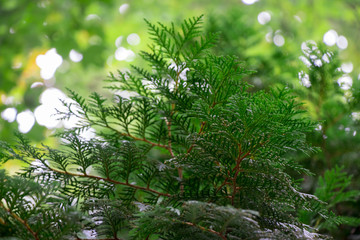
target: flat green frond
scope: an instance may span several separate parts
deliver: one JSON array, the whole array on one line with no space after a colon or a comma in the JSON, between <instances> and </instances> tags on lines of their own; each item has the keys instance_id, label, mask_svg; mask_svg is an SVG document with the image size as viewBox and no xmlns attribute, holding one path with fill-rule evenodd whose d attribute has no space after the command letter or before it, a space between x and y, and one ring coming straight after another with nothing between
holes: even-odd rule
<instances>
[{"instance_id":1,"label":"flat green frond","mask_svg":"<svg viewBox=\"0 0 360 240\"><path fill-rule=\"evenodd\" d=\"M93 238L102 239L142 239L217 239L221 240L242 239L323 239L327 237L316 233L317 228L330 229L342 223L355 225L359 219L337 217L330 209L340 202L355 200L359 195L358 191L345 191L351 180L338 169L334 172L327 172L320 180L316 196L300 192L300 180L293 180L294 173L312 174L293 159L295 153L312 154L316 149L307 143L307 134L312 133L317 123L308 120L301 106L288 88L270 89L266 91L253 91L243 77L251 73L236 56L216 56L209 51L217 39L217 34L202 35L203 15L185 20L179 27L175 25L154 24L146 20L153 45L149 45L149 52L140 52L146 66L131 66L130 70L110 75L107 82L112 95L108 98L95 92L86 98L69 89L70 100L63 101L64 108L58 111L60 120L77 119L77 126L55 133L60 142L56 148L34 146L23 135L19 134L17 146L0 143L1 163L17 158L28 164L18 177L11 178L0 172L1 181L0 222L9 222L22 239L51 239L85 238L81 230L93 231ZM91 138L84 134L91 130ZM82 216L75 211L74 205Z\"/></svg>"}]
</instances>

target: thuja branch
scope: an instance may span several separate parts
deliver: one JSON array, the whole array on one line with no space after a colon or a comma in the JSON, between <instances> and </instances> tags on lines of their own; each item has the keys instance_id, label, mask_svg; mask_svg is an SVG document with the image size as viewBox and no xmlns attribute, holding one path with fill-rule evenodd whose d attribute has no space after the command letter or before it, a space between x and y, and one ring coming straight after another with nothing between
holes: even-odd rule
<instances>
[{"instance_id":1,"label":"thuja branch","mask_svg":"<svg viewBox=\"0 0 360 240\"><path fill-rule=\"evenodd\" d=\"M153 142L145 138L140 138L135 136L130 133L128 133L122 132L112 127L106 123L106 125L102 125L100 126L105 127L117 133L122 136L127 137L129 137L133 139L134 140L145 142L153 146L154 146L166 149L167 150L171 153L172 152L169 146L158 143ZM97 125L99 125L98 123Z\"/></svg>"},{"instance_id":2,"label":"thuja branch","mask_svg":"<svg viewBox=\"0 0 360 240\"><path fill-rule=\"evenodd\" d=\"M166 149L167 150L170 152L169 146L158 143L153 142L145 138L146 137L140 138L133 135L129 132L122 132L115 128L111 126L110 126L109 122L105 119L101 119L102 122L90 120L92 119L90 117L86 117L87 121L93 126L97 126L109 129L110 130L115 132L121 136L126 137L132 138L133 140L145 142L153 146L154 146Z\"/></svg>"},{"instance_id":3,"label":"thuja branch","mask_svg":"<svg viewBox=\"0 0 360 240\"><path fill-rule=\"evenodd\" d=\"M191 222L187 222L175 220L172 221L177 222L179 222L186 225L190 226L195 227L203 231L209 232L218 236L224 240L228 239L225 237L227 236L225 236L221 233L214 230L203 227L198 225Z\"/></svg>"},{"instance_id":4,"label":"thuja branch","mask_svg":"<svg viewBox=\"0 0 360 240\"><path fill-rule=\"evenodd\" d=\"M4 205L0 200L0 207L7 211L11 216L27 229L28 232L32 235L35 240L39 240L39 238L36 232L33 230L31 228L26 221L26 220L23 219L16 214L11 211L11 210L4 206Z\"/></svg>"},{"instance_id":5,"label":"thuja branch","mask_svg":"<svg viewBox=\"0 0 360 240\"><path fill-rule=\"evenodd\" d=\"M206 123L206 121L202 121L199 132L198 133L200 136L204 131ZM188 150L187 149L187 154L189 154L192 150L195 145L196 144L192 144ZM218 104L214 101L210 107L209 106L209 110L210 110L216 106L214 105Z\"/></svg>"},{"instance_id":6,"label":"thuja branch","mask_svg":"<svg viewBox=\"0 0 360 240\"><path fill-rule=\"evenodd\" d=\"M151 192L156 194L160 196L173 197L171 194L165 193L160 192L155 190L148 187L144 187L132 184L126 182L122 182L111 179L107 177L107 178L102 177L93 175L85 174L71 173L73 172L64 171L53 168L47 165L47 166L51 171L62 174L77 177L89 178L93 179L100 180L112 183L119 185L122 185L137 189L142 190L147 192Z\"/></svg>"}]
</instances>

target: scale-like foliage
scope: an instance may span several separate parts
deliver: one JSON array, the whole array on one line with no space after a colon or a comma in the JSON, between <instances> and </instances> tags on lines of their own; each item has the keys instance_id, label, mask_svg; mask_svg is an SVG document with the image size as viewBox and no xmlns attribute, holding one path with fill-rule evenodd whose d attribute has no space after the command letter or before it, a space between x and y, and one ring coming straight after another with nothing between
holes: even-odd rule
<instances>
[{"instance_id":1,"label":"scale-like foliage","mask_svg":"<svg viewBox=\"0 0 360 240\"><path fill-rule=\"evenodd\" d=\"M247 239L324 239L321 235L309 232L310 227L304 225L303 228L290 224L278 222L281 230L272 231L269 229L261 228L259 222L259 213L251 210L242 210L231 207L218 206L214 204L194 201L184 202L181 211L170 207L157 207L151 211L147 211L139 215L140 217L137 223L140 227L132 232L135 239L147 239L147 237L156 233L162 236L162 239L176 240L189 239L196 239L203 240L212 239L221 240L226 239L230 240Z\"/></svg>"},{"instance_id":2,"label":"scale-like foliage","mask_svg":"<svg viewBox=\"0 0 360 240\"><path fill-rule=\"evenodd\" d=\"M3 169L0 173L0 220L1 226L0 230L1 236L15 236L21 239L48 239L50 240L72 238L81 228L81 222L83 218L79 214L74 207L66 204L66 199L59 194L59 188L58 184L50 184L46 186L17 176L13 177L6 176L5 172Z\"/></svg>"},{"instance_id":3,"label":"scale-like foliage","mask_svg":"<svg viewBox=\"0 0 360 240\"><path fill-rule=\"evenodd\" d=\"M107 99L94 92L88 100L71 91L72 102L64 102L68 112L58 112L63 119L74 117L79 119L77 128L56 134L63 142L57 150L46 147L40 148L33 146L23 137L19 135L19 145L16 151L6 145L0 155L4 162L14 158L30 164L16 181L32 184L30 190L39 195L45 189L45 184L59 186L54 190L64 198L63 205L38 205L41 210L52 208L48 215L36 215L29 209L21 209L21 214L28 214L33 220L42 217L42 225L55 220L56 226L67 223L57 218L68 215L65 203L76 204L90 222L84 223L84 229L91 230L97 238L174 239L317 239L325 237L312 232L316 230L302 224L297 215L298 210L315 212L324 218L332 215L319 206L323 204L314 196L299 192L298 184L288 175L287 170L308 173L305 169L288 158L288 153L298 151L309 153L316 150L306 143L305 133L314 130L314 123L304 119L298 105L287 89L278 89L267 92L249 93L250 86L241 79L244 74L249 73L235 57L227 56L221 57L211 55L208 51L216 39L216 35L202 36L201 31L202 16L184 21L178 32L173 24L169 26L147 22L154 45L150 46L150 52L142 52L141 56L147 61L152 71L133 65L131 72L111 74L108 88L116 91L113 99ZM88 140L81 137L82 131L94 127L98 136ZM40 239L53 239L49 237L40 238L36 223L33 228L19 230L25 234L37 233ZM131 92L133 97L126 99L118 95L119 91ZM3 209L8 209L16 215L20 210L4 204ZM9 190L3 188L4 198ZM19 190L20 194L29 194Z\"/></svg>"}]
</instances>

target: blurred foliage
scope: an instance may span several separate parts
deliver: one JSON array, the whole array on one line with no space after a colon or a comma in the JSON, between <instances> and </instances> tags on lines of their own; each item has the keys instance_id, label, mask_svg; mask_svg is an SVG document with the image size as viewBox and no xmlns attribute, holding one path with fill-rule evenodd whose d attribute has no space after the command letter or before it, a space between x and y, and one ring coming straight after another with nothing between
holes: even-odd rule
<instances>
[{"instance_id":1,"label":"blurred foliage","mask_svg":"<svg viewBox=\"0 0 360 240\"><path fill-rule=\"evenodd\" d=\"M83 95L95 90L99 91L101 82L110 71L129 67L130 63L126 61L117 61L114 57L114 53L120 45L135 52L147 45L146 41L142 40L139 45L133 46L126 41L128 36L132 33L137 33L141 40L146 34L146 29L143 25L143 18L158 20L172 20L178 21L187 16L191 16L206 11L206 8L212 9L217 6L217 2L209 3L203 1L193 2L189 0L179 2L157 1L137 1L133 2L112 0L98 1L82 0L72 1L68 0L59 2L43 0L28 1L22 0L0 1L0 113L10 107L15 107L19 113L27 109L33 111L39 104L39 94L47 88L55 87L65 91L65 87L76 90ZM53 78L45 80L40 77L40 70L36 63L36 57L40 54L44 54L54 47L64 60ZM9 123L0 118L0 139L11 141L14 130L18 127L16 122ZM47 129L36 124L28 134L30 138L37 142L45 140ZM73 49L83 54L83 60L78 63L70 61L69 52ZM34 82L41 82L45 85L36 89L29 88ZM177 9L188 9L182 13ZM225 6L230 6L230 2Z\"/></svg>"},{"instance_id":2,"label":"blurred foliage","mask_svg":"<svg viewBox=\"0 0 360 240\"><path fill-rule=\"evenodd\" d=\"M359 91L360 83L358 79L359 69L356 39L353 29L358 27L358 13L359 5L352 1L336 2L310 1L313 3L305 6L300 4L307 1L293 1L294 12L289 11L292 15L285 17L285 11L281 13L277 9L291 9L286 7L287 2L277 2L276 6L269 3L258 2L247 9L232 9L228 15L211 15L207 31L222 31L220 46L216 51L236 54L252 69L257 71L246 80L254 85L254 90L276 85L285 85L294 90L294 95L304 104L303 108L312 119L320 122L317 131L308 135L308 139L316 146L320 147L322 151L311 156L299 155L292 156L321 178L306 176L303 186L304 190L314 194L329 204L328 208L333 210L337 215L344 215L341 227L334 229L332 225L325 222L321 226L324 231L329 231L337 239L351 239L350 235L359 233L359 222L351 217L359 217L359 195L355 194L350 202L346 197L338 199L334 196L345 196L359 189L360 180L359 167L360 154L359 115ZM322 43L323 36L330 28L346 36L349 46L345 49L341 49L336 46L328 46ZM271 13L271 21L263 26L246 20L251 8L257 6L257 12L266 10ZM285 42L284 46L275 46L275 35L284 36ZM328 194L333 194L334 198L324 198L321 192L324 187ZM339 169L332 169L337 165L343 166L345 172L341 174ZM345 175L352 175L352 180L348 179L344 180ZM336 189L325 188L327 183L332 187L336 185ZM347 14L338 15L340 9L344 10ZM316 225L316 216L312 216L312 223ZM316 11L316 25L313 18L314 10ZM337 183L331 186L331 180Z\"/></svg>"},{"instance_id":3,"label":"blurred foliage","mask_svg":"<svg viewBox=\"0 0 360 240\"><path fill-rule=\"evenodd\" d=\"M337 225L344 224L355 227L360 225L360 218L348 216L341 216L342 212L344 212L344 203L356 203L356 202L360 195L360 190L348 190L352 180L352 176L347 176L347 173L343 171L343 167L336 166L330 170L326 170L323 177L319 176L318 185L314 194L321 200L327 203L329 203L323 207L338 213L337 219L335 221L331 217L327 219L322 218L321 216L313 212L300 211L300 218L305 224L314 225L323 231L327 231L331 232L335 239L343 239L343 227L340 227L341 231L340 232Z\"/></svg>"},{"instance_id":4,"label":"blurred foliage","mask_svg":"<svg viewBox=\"0 0 360 240\"><path fill-rule=\"evenodd\" d=\"M178 21L184 18L205 13L207 18L205 22L208 32L220 32L220 40L215 52L223 55L236 54L248 68L257 71L245 79L254 86L253 90L266 89L271 86L287 86L293 90L299 101L304 103L303 107L314 120L321 121L317 131L307 136L311 142L322 149L321 153L311 156L292 156L318 175L324 175L336 165L344 166L343 171L352 176L352 182L345 185L350 190L359 189L360 181L359 163L360 159L360 82L358 78L360 71L360 45L356 43L360 37L360 0L331 1L321 0L294 0L290 1L260 0L251 5L247 5L238 0L230 0L221 2L200 0L168 1L145 0L141 1L117 1L113 0L93 1L88 0L40 1L13 0L0 2L0 113L10 107L15 107L18 113L27 109L33 111L39 104L39 96L45 89L55 87L65 91L65 87L75 90L85 97L90 92L100 90L101 82L109 71L123 70L129 68L130 62L116 60L114 54L119 45L131 50L136 54L148 44L146 34L142 19L146 18L152 21ZM63 62L50 82L42 80L35 58L52 48L56 48L57 53L62 56ZM346 49L340 49L335 45L330 47L323 44L323 35L331 29L346 37L348 44ZM54 140L48 137L52 131L35 123L34 128L26 135L35 142L44 142L51 145L55 144ZM339 203L335 209L339 214L349 216L359 216L360 208L359 199L351 203ZM12 141L13 132L19 127L16 121L10 123L0 118L0 139ZM307 191L315 194L319 179L306 177L302 187ZM343 238L352 234L360 233L360 227L342 227L336 236ZM69 60L69 52L73 49L83 54L83 61L76 63ZM352 85L346 90L340 88L338 81L342 77L352 78ZM132 33L138 34L141 40L139 45L131 45L125 39ZM271 20L261 25L258 19L261 12L270 13ZM344 63L352 63L352 71L345 73L340 69ZM281 47L273 43L276 36L282 36L285 42ZM45 83L43 87L29 88L35 82ZM328 54L329 62L323 59L324 54ZM136 56L134 62L142 61ZM122 36L121 45L118 37Z\"/></svg>"}]
</instances>

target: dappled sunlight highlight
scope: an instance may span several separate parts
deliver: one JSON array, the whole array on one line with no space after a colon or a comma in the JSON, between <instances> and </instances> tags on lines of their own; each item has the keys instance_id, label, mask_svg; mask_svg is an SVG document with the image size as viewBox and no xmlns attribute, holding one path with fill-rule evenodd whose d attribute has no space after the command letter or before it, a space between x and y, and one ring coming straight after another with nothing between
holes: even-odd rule
<instances>
[{"instance_id":1,"label":"dappled sunlight highlight","mask_svg":"<svg viewBox=\"0 0 360 240\"><path fill-rule=\"evenodd\" d=\"M261 12L259 13L257 18L259 23L262 25L264 25L270 21L271 20L271 16L269 12L265 11L263 12Z\"/></svg>"},{"instance_id":2,"label":"dappled sunlight highlight","mask_svg":"<svg viewBox=\"0 0 360 240\"><path fill-rule=\"evenodd\" d=\"M120 47L122 42L123 36L119 36L115 41L115 45L118 49Z\"/></svg>"},{"instance_id":3,"label":"dappled sunlight highlight","mask_svg":"<svg viewBox=\"0 0 360 240\"><path fill-rule=\"evenodd\" d=\"M324 34L323 38L323 42L327 45L329 46L333 46L336 44L338 48L343 50L347 48L348 46L348 42L346 37L341 35L339 36L337 32L334 30L332 29L330 30Z\"/></svg>"},{"instance_id":4,"label":"dappled sunlight highlight","mask_svg":"<svg viewBox=\"0 0 360 240\"><path fill-rule=\"evenodd\" d=\"M75 62L79 62L83 59L83 55L75 50L73 49L72 49L69 54L69 57L71 61Z\"/></svg>"},{"instance_id":5,"label":"dappled sunlight highlight","mask_svg":"<svg viewBox=\"0 0 360 240\"><path fill-rule=\"evenodd\" d=\"M56 114L56 110L51 106L42 104L36 108L34 112L36 120L39 125L44 126L49 129L52 129L58 126L59 123L53 115Z\"/></svg>"},{"instance_id":6,"label":"dappled sunlight highlight","mask_svg":"<svg viewBox=\"0 0 360 240\"><path fill-rule=\"evenodd\" d=\"M124 98L130 100L131 97L139 96L139 94L135 92L131 92L126 90L121 90L123 91L118 91L113 94L120 96L122 98Z\"/></svg>"},{"instance_id":7,"label":"dappled sunlight highlight","mask_svg":"<svg viewBox=\"0 0 360 240\"><path fill-rule=\"evenodd\" d=\"M332 56L330 52L325 53L322 57L322 60L327 63L330 63L331 57Z\"/></svg>"},{"instance_id":8,"label":"dappled sunlight highlight","mask_svg":"<svg viewBox=\"0 0 360 240\"><path fill-rule=\"evenodd\" d=\"M41 104L45 104L50 105L55 107L60 106L62 106L60 99L63 100L65 100L66 96L62 91L56 88L48 88L50 89L46 89L41 95L39 100Z\"/></svg>"},{"instance_id":9,"label":"dappled sunlight highlight","mask_svg":"<svg viewBox=\"0 0 360 240\"><path fill-rule=\"evenodd\" d=\"M71 111L77 112L76 104L75 101L69 98L60 90L56 88L48 88L41 94L40 99L41 104L35 109L34 113L36 121L39 125L46 127L48 129L52 129L64 127L66 129L71 129L75 128L79 126L80 120L77 116L72 115L67 119L59 119L58 111L67 114L68 110L63 103L70 104L75 104L71 106ZM94 128L90 128L83 131L78 134L83 138L89 140L96 137Z\"/></svg>"},{"instance_id":10,"label":"dappled sunlight highlight","mask_svg":"<svg viewBox=\"0 0 360 240\"><path fill-rule=\"evenodd\" d=\"M346 49L348 45L348 43L347 38L341 35L340 35L337 40L337 46L341 49Z\"/></svg>"},{"instance_id":11,"label":"dappled sunlight highlight","mask_svg":"<svg viewBox=\"0 0 360 240\"><path fill-rule=\"evenodd\" d=\"M354 121L360 121L360 112L352 112L351 117L352 117Z\"/></svg>"},{"instance_id":12,"label":"dappled sunlight highlight","mask_svg":"<svg viewBox=\"0 0 360 240\"><path fill-rule=\"evenodd\" d=\"M62 64L63 60L63 58L57 53L55 48L53 48L49 50L44 54L45 55L41 54L36 57L36 64L39 66L40 70L40 76L45 80L47 80L53 77L58 67Z\"/></svg>"},{"instance_id":13,"label":"dappled sunlight highlight","mask_svg":"<svg viewBox=\"0 0 360 240\"><path fill-rule=\"evenodd\" d=\"M101 18L96 14L89 14L85 19L86 21L97 20L101 20Z\"/></svg>"},{"instance_id":14,"label":"dappled sunlight highlight","mask_svg":"<svg viewBox=\"0 0 360 240\"><path fill-rule=\"evenodd\" d=\"M30 87L31 89L40 87L44 86L44 83L42 82L36 82L32 83L32 85Z\"/></svg>"},{"instance_id":15,"label":"dappled sunlight highlight","mask_svg":"<svg viewBox=\"0 0 360 240\"><path fill-rule=\"evenodd\" d=\"M140 42L140 38L138 34L134 33L130 34L127 38L127 42L131 45L138 45Z\"/></svg>"},{"instance_id":16,"label":"dappled sunlight highlight","mask_svg":"<svg viewBox=\"0 0 360 240\"><path fill-rule=\"evenodd\" d=\"M311 82L310 81L309 76L308 74L303 72L304 71L302 71L298 73L298 77L300 81L300 84L308 88L311 86Z\"/></svg>"},{"instance_id":17,"label":"dappled sunlight highlight","mask_svg":"<svg viewBox=\"0 0 360 240\"><path fill-rule=\"evenodd\" d=\"M300 23L302 23L302 18L301 20L300 16L296 15L294 15L295 20L299 22Z\"/></svg>"},{"instance_id":18,"label":"dappled sunlight highlight","mask_svg":"<svg viewBox=\"0 0 360 240\"><path fill-rule=\"evenodd\" d=\"M353 83L352 78L350 76L346 75L345 75L341 77L337 81L341 89L345 90L349 90L351 87Z\"/></svg>"},{"instance_id":19,"label":"dappled sunlight highlight","mask_svg":"<svg viewBox=\"0 0 360 240\"><path fill-rule=\"evenodd\" d=\"M324 34L323 39L323 41L326 45L331 46L335 45L338 39L338 35L336 31L332 29L330 30Z\"/></svg>"},{"instance_id":20,"label":"dappled sunlight highlight","mask_svg":"<svg viewBox=\"0 0 360 240\"><path fill-rule=\"evenodd\" d=\"M36 120L39 125L44 126L49 129L52 129L59 126L60 122L55 115L56 113L56 109L60 109L64 107L61 101L65 101L67 97L66 96L63 92L58 89L54 88L50 88L48 89L47 89L42 93L40 97L40 101L41 105L40 105L36 108L34 112Z\"/></svg>"},{"instance_id":21,"label":"dappled sunlight highlight","mask_svg":"<svg viewBox=\"0 0 360 240\"><path fill-rule=\"evenodd\" d=\"M5 120L9 122L11 122L15 121L16 117L17 111L16 109L12 107L13 108L7 108L3 111L1 113L1 117Z\"/></svg>"},{"instance_id":22,"label":"dappled sunlight highlight","mask_svg":"<svg viewBox=\"0 0 360 240\"><path fill-rule=\"evenodd\" d=\"M341 70L345 73L351 73L353 70L353 64L350 62L346 62L348 63L343 63L341 66Z\"/></svg>"},{"instance_id":23,"label":"dappled sunlight highlight","mask_svg":"<svg viewBox=\"0 0 360 240\"><path fill-rule=\"evenodd\" d=\"M129 8L131 6L129 4L125 3L126 4L122 4L119 8L119 13L121 14L125 14Z\"/></svg>"},{"instance_id":24,"label":"dappled sunlight highlight","mask_svg":"<svg viewBox=\"0 0 360 240\"><path fill-rule=\"evenodd\" d=\"M258 0L242 0L243 3L247 5L251 5L255 3L256 2L258 2Z\"/></svg>"},{"instance_id":25,"label":"dappled sunlight highlight","mask_svg":"<svg viewBox=\"0 0 360 240\"><path fill-rule=\"evenodd\" d=\"M266 33L265 38L266 41L270 43L272 42L272 35L273 35L272 31L268 31L270 32Z\"/></svg>"},{"instance_id":26,"label":"dappled sunlight highlight","mask_svg":"<svg viewBox=\"0 0 360 240\"><path fill-rule=\"evenodd\" d=\"M311 52L312 52L318 49L317 46L316 42L312 40L309 40L305 42L302 42L301 47L301 49L303 53L305 56L309 56Z\"/></svg>"},{"instance_id":27,"label":"dappled sunlight highlight","mask_svg":"<svg viewBox=\"0 0 360 240\"><path fill-rule=\"evenodd\" d=\"M282 35L278 34L276 34L273 39L274 44L279 47L283 46L285 43L285 39Z\"/></svg>"},{"instance_id":28,"label":"dappled sunlight highlight","mask_svg":"<svg viewBox=\"0 0 360 240\"><path fill-rule=\"evenodd\" d=\"M119 61L125 61L130 62L134 60L135 56L135 54L132 50L124 48L125 47L119 47L115 52L115 59Z\"/></svg>"},{"instance_id":29,"label":"dappled sunlight highlight","mask_svg":"<svg viewBox=\"0 0 360 240\"><path fill-rule=\"evenodd\" d=\"M35 123L35 118L33 112L32 112L28 109L24 111L19 113L16 118L16 120L18 124L18 130L22 133L26 133L30 131Z\"/></svg>"}]
</instances>

